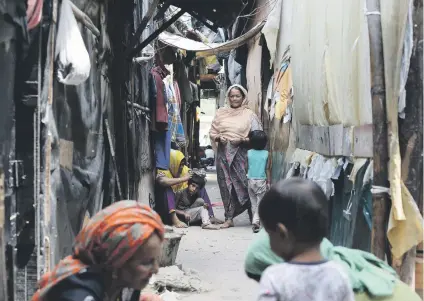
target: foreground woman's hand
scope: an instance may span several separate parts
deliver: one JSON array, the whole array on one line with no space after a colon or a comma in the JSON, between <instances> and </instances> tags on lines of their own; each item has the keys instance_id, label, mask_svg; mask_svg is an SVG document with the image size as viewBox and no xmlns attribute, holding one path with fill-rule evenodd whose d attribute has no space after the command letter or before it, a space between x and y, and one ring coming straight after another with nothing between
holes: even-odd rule
<instances>
[{"instance_id":1,"label":"foreground woman's hand","mask_svg":"<svg viewBox=\"0 0 424 301\"><path fill-rule=\"evenodd\" d=\"M220 135L218 139L220 143L225 144L229 141L225 138L226 137L221 136Z\"/></svg>"},{"instance_id":2,"label":"foreground woman's hand","mask_svg":"<svg viewBox=\"0 0 424 301\"><path fill-rule=\"evenodd\" d=\"M242 139L235 139L230 142L235 146L238 146L244 142L245 142L245 139L241 138Z\"/></svg>"},{"instance_id":3,"label":"foreground woman's hand","mask_svg":"<svg viewBox=\"0 0 424 301\"><path fill-rule=\"evenodd\" d=\"M147 293L145 294L140 295L140 297L139 301L162 301L161 297L159 295Z\"/></svg>"}]
</instances>

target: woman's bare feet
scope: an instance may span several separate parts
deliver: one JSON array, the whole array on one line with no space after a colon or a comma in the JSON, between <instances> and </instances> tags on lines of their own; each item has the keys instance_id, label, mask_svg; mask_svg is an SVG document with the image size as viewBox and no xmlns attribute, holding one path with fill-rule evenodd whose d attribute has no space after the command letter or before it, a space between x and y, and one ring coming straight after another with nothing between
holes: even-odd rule
<instances>
[{"instance_id":1,"label":"woman's bare feet","mask_svg":"<svg viewBox=\"0 0 424 301\"><path fill-rule=\"evenodd\" d=\"M177 214L173 214L172 219L172 225L177 228L187 228L188 226L188 225L181 221L179 219L176 215Z\"/></svg>"},{"instance_id":2,"label":"woman's bare feet","mask_svg":"<svg viewBox=\"0 0 424 301\"><path fill-rule=\"evenodd\" d=\"M202 229L209 230L219 230L220 228L220 226L211 224L206 224L208 225L202 225Z\"/></svg>"},{"instance_id":3,"label":"woman's bare feet","mask_svg":"<svg viewBox=\"0 0 424 301\"><path fill-rule=\"evenodd\" d=\"M177 228L188 228L188 225L183 222L179 221L174 223L173 222L173 226Z\"/></svg>"},{"instance_id":4,"label":"woman's bare feet","mask_svg":"<svg viewBox=\"0 0 424 301\"><path fill-rule=\"evenodd\" d=\"M227 221L223 223L220 227L221 229L225 229L229 228L234 227L234 224L232 220L227 220Z\"/></svg>"},{"instance_id":5,"label":"woman's bare feet","mask_svg":"<svg viewBox=\"0 0 424 301\"><path fill-rule=\"evenodd\" d=\"M211 223L214 224L222 224L225 222L214 217L211 217L210 220Z\"/></svg>"}]
</instances>

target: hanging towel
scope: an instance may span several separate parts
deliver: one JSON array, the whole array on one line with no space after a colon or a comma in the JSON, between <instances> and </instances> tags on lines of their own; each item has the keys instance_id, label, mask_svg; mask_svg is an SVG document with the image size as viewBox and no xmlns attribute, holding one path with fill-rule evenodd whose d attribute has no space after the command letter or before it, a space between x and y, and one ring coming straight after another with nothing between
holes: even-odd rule
<instances>
[{"instance_id":1,"label":"hanging towel","mask_svg":"<svg viewBox=\"0 0 424 301\"><path fill-rule=\"evenodd\" d=\"M292 80L291 69L289 65L289 61L285 61L282 65L281 69L279 71L275 77L275 86L276 92L278 96L276 99L275 108L275 119L281 120L285 114L288 106L291 104L291 90L293 85Z\"/></svg>"},{"instance_id":2,"label":"hanging towel","mask_svg":"<svg viewBox=\"0 0 424 301\"><path fill-rule=\"evenodd\" d=\"M169 116L168 129L171 133L171 141L177 143L180 147L186 144L185 137L183 125L181 120L180 109L178 104L178 100L180 96L176 94L175 86L176 82L171 82L170 78L166 78L165 81L166 91L168 100L169 110Z\"/></svg>"},{"instance_id":3,"label":"hanging towel","mask_svg":"<svg viewBox=\"0 0 424 301\"><path fill-rule=\"evenodd\" d=\"M164 70L160 67L156 67L151 70L150 87L150 101L154 110L155 114L153 120L155 120L155 124L153 124L153 128L159 130L166 130L168 123L167 98L165 92L165 86L163 81L169 73L166 69Z\"/></svg>"}]
</instances>

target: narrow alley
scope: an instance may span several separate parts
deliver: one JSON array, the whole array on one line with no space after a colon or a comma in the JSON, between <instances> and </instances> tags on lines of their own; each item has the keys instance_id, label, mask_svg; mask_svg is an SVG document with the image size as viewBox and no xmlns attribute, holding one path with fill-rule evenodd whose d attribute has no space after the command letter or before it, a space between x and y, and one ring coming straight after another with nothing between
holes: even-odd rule
<instances>
[{"instance_id":1,"label":"narrow alley","mask_svg":"<svg viewBox=\"0 0 424 301\"><path fill-rule=\"evenodd\" d=\"M275 295L277 300L303 301L306 293L314 300L334 287L333 297L359 301L424 301L423 254L424 243L423 110L423 0L23 0L0 0L0 301L177 301L261 301Z\"/></svg>"},{"instance_id":2,"label":"narrow alley","mask_svg":"<svg viewBox=\"0 0 424 301\"><path fill-rule=\"evenodd\" d=\"M182 300L192 301L199 300L205 301L226 300L230 301L235 300L254 300L257 293L257 284L252 280L247 277L244 271L244 261L247 248L249 244L254 236L252 232L247 213L241 215L235 219L235 223L236 227L215 231L211 231L203 230L199 227L191 227L187 230L185 230L186 234L182 239L177 259L177 264L181 264L183 268L195 269L202 281L206 283L210 291L198 294L194 294L182 295ZM225 218L215 172L209 172L207 176L208 183L206 187L214 207L214 211L218 218L222 219Z\"/></svg>"}]
</instances>

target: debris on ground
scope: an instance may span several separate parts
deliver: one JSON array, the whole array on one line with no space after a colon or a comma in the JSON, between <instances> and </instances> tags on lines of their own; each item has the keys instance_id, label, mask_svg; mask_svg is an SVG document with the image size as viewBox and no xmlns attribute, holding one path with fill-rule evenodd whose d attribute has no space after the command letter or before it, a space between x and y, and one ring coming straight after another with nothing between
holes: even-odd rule
<instances>
[{"instance_id":1,"label":"debris on ground","mask_svg":"<svg viewBox=\"0 0 424 301\"><path fill-rule=\"evenodd\" d=\"M167 290L164 290L166 291L159 295L161 296L162 301L176 301L180 300L180 295L174 292L171 292Z\"/></svg>"},{"instance_id":2,"label":"debris on ground","mask_svg":"<svg viewBox=\"0 0 424 301\"><path fill-rule=\"evenodd\" d=\"M162 248L161 256L159 262L160 267L163 267L170 266L174 265L176 260L181 239L184 234L182 233L175 232L173 228L166 225L165 230L165 237L164 242Z\"/></svg>"},{"instance_id":3,"label":"debris on ground","mask_svg":"<svg viewBox=\"0 0 424 301\"><path fill-rule=\"evenodd\" d=\"M160 267L158 274L154 276L151 281L147 290L159 292L169 291L170 292L206 292L210 290L205 283L203 283L199 276L197 272L191 269L184 270L179 267L177 265L161 268Z\"/></svg>"}]
</instances>

